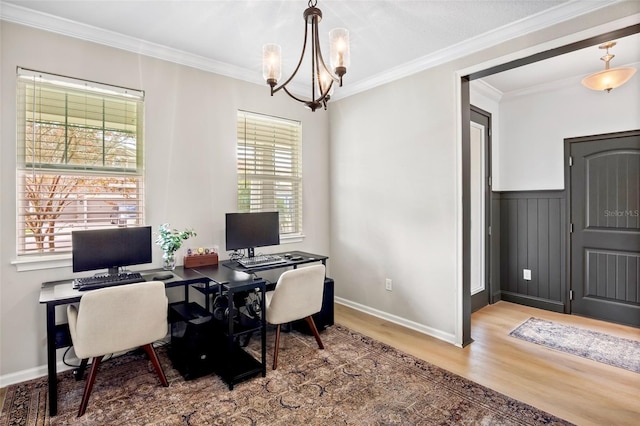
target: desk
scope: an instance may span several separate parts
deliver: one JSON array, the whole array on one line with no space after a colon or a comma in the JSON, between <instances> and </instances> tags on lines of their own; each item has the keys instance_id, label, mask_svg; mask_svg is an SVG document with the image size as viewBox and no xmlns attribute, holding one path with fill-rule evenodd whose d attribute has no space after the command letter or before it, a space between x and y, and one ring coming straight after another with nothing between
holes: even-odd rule
<instances>
[{"instance_id":1,"label":"desk","mask_svg":"<svg viewBox=\"0 0 640 426\"><path fill-rule=\"evenodd\" d=\"M285 253L298 260L287 259L282 263L272 264L247 268L241 265L237 261L231 260L226 260L221 263L226 267L238 271L250 273L255 275L258 272L284 268L291 268L295 269L301 265L319 262L326 266L328 256L299 251L293 251L274 254L284 257ZM318 330L321 331L334 324L334 281L330 278L325 277L322 306L321 311L313 315L313 319ZM309 334L312 332L305 321L297 321L293 325L296 330ZM274 284L267 285L269 290L273 289Z\"/></svg>"},{"instance_id":2,"label":"desk","mask_svg":"<svg viewBox=\"0 0 640 426\"><path fill-rule=\"evenodd\" d=\"M55 416L57 412L57 364L56 349L62 347L69 346L69 342L60 337L66 328L66 324L56 325L56 306L70 304L79 302L83 293L72 288L72 280L62 280L42 283L39 302L46 305L48 378L50 416ZM186 269L178 266L172 273L175 277L164 281L167 288L183 286L185 290L185 302L189 297L189 286L196 284L201 284L200 290L205 293L207 309L209 305L209 295L211 291L219 291L220 287L237 291L243 288L253 288L260 287L264 289L265 281L261 279L255 279L252 275L236 270L214 266L193 269ZM266 376L266 358L265 334L263 330L262 339L262 361L260 366L263 377ZM140 272L147 281L153 280L154 276L167 272L160 269ZM211 283L218 288L212 289Z\"/></svg>"}]
</instances>

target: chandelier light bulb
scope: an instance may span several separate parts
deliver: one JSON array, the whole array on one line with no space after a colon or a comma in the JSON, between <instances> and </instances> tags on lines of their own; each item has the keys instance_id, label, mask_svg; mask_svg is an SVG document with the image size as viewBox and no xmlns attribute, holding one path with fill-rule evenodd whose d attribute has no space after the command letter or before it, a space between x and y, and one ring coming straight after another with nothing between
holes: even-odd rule
<instances>
[{"instance_id":1,"label":"chandelier light bulb","mask_svg":"<svg viewBox=\"0 0 640 426\"><path fill-rule=\"evenodd\" d=\"M349 30L342 28L337 28L329 31L330 47L330 64L336 75L342 80L342 77L350 66Z\"/></svg>"},{"instance_id":2,"label":"chandelier light bulb","mask_svg":"<svg viewBox=\"0 0 640 426\"><path fill-rule=\"evenodd\" d=\"M333 95L334 91L333 80L330 74L325 71L326 70L321 70L320 74L320 78L318 79L319 85L319 89L321 93L327 93L327 97Z\"/></svg>"},{"instance_id":3,"label":"chandelier light bulb","mask_svg":"<svg viewBox=\"0 0 640 426\"><path fill-rule=\"evenodd\" d=\"M267 83L274 87L281 78L281 47L277 44L270 43L263 46L263 77Z\"/></svg>"}]
</instances>

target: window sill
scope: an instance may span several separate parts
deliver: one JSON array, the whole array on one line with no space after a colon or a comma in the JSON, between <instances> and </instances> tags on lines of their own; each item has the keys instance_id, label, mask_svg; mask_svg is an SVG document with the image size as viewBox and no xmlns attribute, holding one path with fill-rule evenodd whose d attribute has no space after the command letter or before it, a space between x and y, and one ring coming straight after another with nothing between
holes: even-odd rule
<instances>
[{"instance_id":1,"label":"window sill","mask_svg":"<svg viewBox=\"0 0 640 426\"><path fill-rule=\"evenodd\" d=\"M72 266L71 254L59 254L61 255L39 256L23 256L15 260L11 261L11 265L15 265L17 272L21 272L67 267Z\"/></svg>"},{"instance_id":2,"label":"window sill","mask_svg":"<svg viewBox=\"0 0 640 426\"><path fill-rule=\"evenodd\" d=\"M282 236L280 238L280 244L286 244L303 242L306 235L302 234L294 234L296 235L292 235Z\"/></svg>"}]
</instances>

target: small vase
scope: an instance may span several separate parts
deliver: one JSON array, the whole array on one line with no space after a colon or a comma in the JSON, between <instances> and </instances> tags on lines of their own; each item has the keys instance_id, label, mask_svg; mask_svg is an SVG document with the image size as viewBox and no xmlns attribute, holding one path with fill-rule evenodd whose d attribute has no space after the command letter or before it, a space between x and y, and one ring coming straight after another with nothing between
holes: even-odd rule
<instances>
[{"instance_id":1,"label":"small vase","mask_svg":"<svg viewBox=\"0 0 640 426\"><path fill-rule=\"evenodd\" d=\"M163 255L163 269L166 270L174 270L176 265L176 263L175 252L165 252Z\"/></svg>"}]
</instances>

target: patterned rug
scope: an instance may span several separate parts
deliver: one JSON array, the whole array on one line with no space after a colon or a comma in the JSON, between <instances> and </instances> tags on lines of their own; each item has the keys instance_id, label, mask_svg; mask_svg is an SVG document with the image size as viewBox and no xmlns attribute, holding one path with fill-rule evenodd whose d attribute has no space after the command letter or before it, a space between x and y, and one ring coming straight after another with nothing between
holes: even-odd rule
<instances>
[{"instance_id":1,"label":"patterned rug","mask_svg":"<svg viewBox=\"0 0 640 426\"><path fill-rule=\"evenodd\" d=\"M511 336L554 349L639 373L640 373L640 341L621 338L598 332L561 324L550 321L532 317L519 326L510 333Z\"/></svg>"},{"instance_id":2,"label":"patterned rug","mask_svg":"<svg viewBox=\"0 0 640 426\"><path fill-rule=\"evenodd\" d=\"M278 371L268 368L267 377L257 377L236 385L232 392L215 374L187 381L172 367L162 347L158 351L170 384L168 388L161 387L150 364L143 355L130 354L106 362L101 366L85 417L75 418L85 383L75 381L70 371L59 374L59 414L51 419L48 415L46 377L10 386L0 416L0 425L187 425L191 426L208 425L440 425L458 424L489 425L568 425L568 422L399 351L339 325L335 325L321 333L326 350L318 350L314 338L297 332L282 335ZM274 337L270 332L268 336L268 359L270 363ZM252 351L259 350L256 339L252 339L249 346Z\"/></svg>"}]
</instances>

